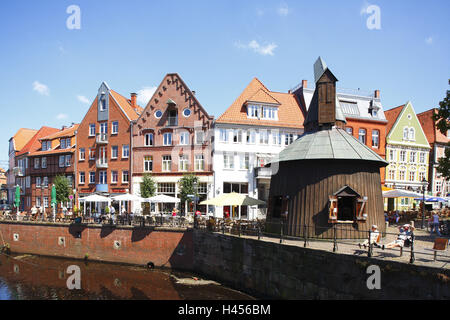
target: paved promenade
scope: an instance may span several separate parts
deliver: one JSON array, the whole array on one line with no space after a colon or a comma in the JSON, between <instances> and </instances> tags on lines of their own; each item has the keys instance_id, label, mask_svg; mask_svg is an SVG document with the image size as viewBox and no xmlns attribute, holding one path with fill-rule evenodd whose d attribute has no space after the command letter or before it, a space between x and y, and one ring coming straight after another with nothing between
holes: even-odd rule
<instances>
[{"instance_id":1,"label":"paved promenade","mask_svg":"<svg viewBox=\"0 0 450 320\"><path fill-rule=\"evenodd\" d=\"M416 229L414 232L415 236L414 251L415 260L413 264L441 268L446 269L450 269L450 249L443 251L438 251L436 261L434 261L434 251L432 250L436 234L431 235L427 230ZM388 249L383 250L374 246L373 251L372 258L379 259L410 263L411 253L411 247L404 247L402 256L400 256L400 248ZM358 244L362 240L338 240L336 253L363 256L368 257L368 249L359 248ZM333 252L333 244L332 240L314 240L308 239L306 247L309 248ZM398 232L398 227L394 226L389 226L386 231L387 235L381 240L381 244L386 244L395 240ZM299 240L283 239L283 244L287 245L304 246L304 240ZM262 236L260 241L267 241L277 243L281 242L279 238L266 237ZM248 238L257 239L256 236L241 235L241 237Z\"/></svg>"}]
</instances>

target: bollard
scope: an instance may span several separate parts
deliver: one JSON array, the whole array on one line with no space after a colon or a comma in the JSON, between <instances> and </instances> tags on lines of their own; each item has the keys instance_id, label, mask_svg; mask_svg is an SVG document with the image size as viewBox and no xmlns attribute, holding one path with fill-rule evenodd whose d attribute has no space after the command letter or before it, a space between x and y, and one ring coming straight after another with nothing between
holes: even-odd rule
<instances>
[{"instance_id":1,"label":"bollard","mask_svg":"<svg viewBox=\"0 0 450 320\"><path fill-rule=\"evenodd\" d=\"M414 263L415 259L414 250L414 233L412 233L411 236L411 253L410 262L411 264Z\"/></svg>"},{"instance_id":2,"label":"bollard","mask_svg":"<svg viewBox=\"0 0 450 320\"><path fill-rule=\"evenodd\" d=\"M282 243L283 239L283 221L280 221L280 244Z\"/></svg>"}]
</instances>

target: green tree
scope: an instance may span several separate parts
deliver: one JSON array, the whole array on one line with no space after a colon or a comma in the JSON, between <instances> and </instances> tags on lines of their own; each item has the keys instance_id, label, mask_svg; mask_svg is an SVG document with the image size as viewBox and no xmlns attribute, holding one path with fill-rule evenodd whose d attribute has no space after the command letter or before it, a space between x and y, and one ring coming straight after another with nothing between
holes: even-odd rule
<instances>
[{"instance_id":1,"label":"green tree","mask_svg":"<svg viewBox=\"0 0 450 320\"><path fill-rule=\"evenodd\" d=\"M450 90L447 90L446 96L439 104L439 108L437 114L433 114L433 119L437 127L441 133L447 136L447 131L450 130ZM441 175L447 179L450 179L450 142L448 146L445 150L445 157L440 158L438 161L438 165L437 170ZM450 85L450 78L449 83Z\"/></svg>"},{"instance_id":2,"label":"green tree","mask_svg":"<svg viewBox=\"0 0 450 320\"><path fill-rule=\"evenodd\" d=\"M71 188L69 182L69 181L65 176L59 175L55 177L54 181L56 192L56 199L57 203L66 202L70 201L69 200L69 196L71 193Z\"/></svg>"},{"instance_id":3,"label":"green tree","mask_svg":"<svg viewBox=\"0 0 450 320\"><path fill-rule=\"evenodd\" d=\"M179 180L180 188L180 198L182 203L186 202L187 200L190 204L192 202L192 198L188 197L188 195L193 195L197 198L198 194L197 190L194 190L194 182L199 183L198 177L193 174L186 174Z\"/></svg>"},{"instance_id":4,"label":"green tree","mask_svg":"<svg viewBox=\"0 0 450 320\"><path fill-rule=\"evenodd\" d=\"M156 184L153 178L150 174L144 174L142 184L141 182L140 187L141 197L146 198L148 198L154 196L156 192Z\"/></svg>"}]
</instances>

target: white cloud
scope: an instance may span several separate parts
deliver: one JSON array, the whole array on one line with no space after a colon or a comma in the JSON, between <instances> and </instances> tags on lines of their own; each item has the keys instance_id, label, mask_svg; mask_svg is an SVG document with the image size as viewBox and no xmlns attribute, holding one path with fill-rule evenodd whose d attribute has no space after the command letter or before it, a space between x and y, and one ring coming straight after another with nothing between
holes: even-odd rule
<instances>
[{"instance_id":1,"label":"white cloud","mask_svg":"<svg viewBox=\"0 0 450 320\"><path fill-rule=\"evenodd\" d=\"M279 7L277 11L280 16L286 16L288 15L290 11L287 5L287 4L283 3L285 4L283 4Z\"/></svg>"},{"instance_id":2,"label":"white cloud","mask_svg":"<svg viewBox=\"0 0 450 320\"><path fill-rule=\"evenodd\" d=\"M271 43L264 46L260 45L256 40L252 40L247 44L243 44L240 42L235 43L236 48L247 49L251 49L255 52L262 55L269 55L273 56L274 54L274 50L278 47L275 43Z\"/></svg>"},{"instance_id":3,"label":"white cloud","mask_svg":"<svg viewBox=\"0 0 450 320\"><path fill-rule=\"evenodd\" d=\"M56 119L61 120L67 119L68 117L68 115L63 113L61 113L57 115L56 118Z\"/></svg>"},{"instance_id":4,"label":"white cloud","mask_svg":"<svg viewBox=\"0 0 450 320\"><path fill-rule=\"evenodd\" d=\"M144 87L144 88L138 91L137 94L138 95L137 98L138 103L143 107L145 107L155 92L157 88L158 87Z\"/></svg>"},{"instance_id":5,"label":"white cloud","mask_svg":"<svg viewBox=\"0 0 450 320\"><path fill-rule=\"evenodd\" d=\"M33 85L33 90L37 92L42 95L49 95L49 90L48 86L37 81L34 81L32 85Z\"/></svg>"},{"instance_id":6,"label":"white cloud","mask_svg":"<svg viewBox=\"0 0 450 320\"><path fill-rule=\"evenodd\" d=\"M79 101L85 104L90 104L90 103L89 99L82 95L78 95L77 98Z\"/></svg>"},{"instance_id":7,"label":"white cloud","mask_svg":"<svg viewBox=\"0 0 450 320\"><path fill-rule=\"evenodd\" d=\"M426 37L425 42L426 44L431 45L433 42L433 38L431 36L427 38Z\"/></svg>"}]
</instances>

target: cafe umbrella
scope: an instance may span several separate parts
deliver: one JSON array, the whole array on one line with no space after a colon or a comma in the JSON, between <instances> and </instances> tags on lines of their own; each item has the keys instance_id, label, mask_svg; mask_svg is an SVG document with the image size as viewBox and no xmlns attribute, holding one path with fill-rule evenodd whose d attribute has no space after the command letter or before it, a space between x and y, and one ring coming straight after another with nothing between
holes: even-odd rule
<instances>
[{"instance_id":1,"label":"cafe umbrella","mask_svg":"<svg viewBox=\"0 0 450 320\"><path fill-rule=\"evenodd\" d=\"M214 198L200 202L201 205L225 206L248 206L263 205L267 202L253 198L252 198L244 194L241 194L233 192L231 193L225 193Z\"/></svg>"},{"instance_id":2,"label":"cafe umbrella","mask_svg":"<svg viewBox=\"0 0 450 320\"><path fill-rule=\"evenodd\" d=\"M51 205L52 209L53 219L55 222L56 214L56 207L57 203L56 194L56 188L55 184L52 185L51 196Z\"/></svg>"}]
</instances>

